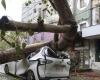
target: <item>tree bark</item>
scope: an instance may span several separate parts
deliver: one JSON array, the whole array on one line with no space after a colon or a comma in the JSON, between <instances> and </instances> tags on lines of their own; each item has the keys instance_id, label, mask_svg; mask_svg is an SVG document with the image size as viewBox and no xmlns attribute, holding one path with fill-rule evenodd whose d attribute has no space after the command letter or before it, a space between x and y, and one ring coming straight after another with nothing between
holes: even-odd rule
<instances>
[{"instance_id":1,"label":"tree bark","mask_svg":"<svg viewBox=\"0 0 100 80\"><path fill-rule=\"evenodd\" d=\"M21 50L21 54L20 52L19 54L15 52L17 51L13 48L3 51L0 51L0 64L12 61L20 60L20 59L24 58L31 53L42 47L46 45L49 45L50 42L40 42L42 43L37 43L26 46L26 48Z\"/></svg>"},{"instance_id":2,"label":"tree bark","mask_svg":"<svg viewBox=\"0 0 100 80\"><path fill-rule=\"evenodd\" d=\"M41 26L37 23L26 23L11 21L9 21L9 24L4 23L6 24L1 24L0 27L1 30L10 31L16 31L16 30L20 31L24 31L25 32L26 31L27 32L31 30L31 31L36 32L54 32L58 33L65 32L69 31L71 27L70 25L55 25L47 24L43 24L43 26Z\"/></svg>"},{"instance_id":3,"label":"tree bark","mask_svg":"<svg viewBox=\"0 0 100 80\"><path fill-rule=\"evenodd\" d=\"M72 26L71 27L70 30L65 32L65 33L60 34L61 36L58 42L58 46L59 50L67 49L69 47L73 48L74 46L74 41L76 36L77 30L77 24L73 16L69 6L67 0L58 0L60 1L56 0L52 0L52 5L53 3L59 15L60 19L59 23L60 22L59 24L62 25L68 24Z\"/></svg>"}]
</instances>

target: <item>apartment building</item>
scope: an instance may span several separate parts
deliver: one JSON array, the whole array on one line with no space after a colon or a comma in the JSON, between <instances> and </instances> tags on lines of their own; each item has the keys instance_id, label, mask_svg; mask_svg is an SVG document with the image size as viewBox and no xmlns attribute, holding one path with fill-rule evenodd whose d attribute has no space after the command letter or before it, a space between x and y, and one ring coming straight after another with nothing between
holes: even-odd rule
<instances>
[{"instance_id":1,"label":"apartment building","mask_svg":"<svg viewBox=\"0 0 100 80\"><path fill-rule=\"evenodd\" d=\"M76 50L77 48L80 52L82 56L81 58L82 58L83 67L86 67L91 68L96 70L100 70L100 28L99 30L100 26L100 0L73 0L74 2L74 4L73 13L78 24L78 32L81 33L82 38L83 38L82 42L77 45L79 46L76 46Z\"/></svg>"},{"instance_id":2,"label":"apartment building","mask_svg":"<svg viewBox=\"0 0 100 80\"><path fill-rule=\"evenodd\" d=\"M56 24L58 20L58 16L56 11L54 11L54 10L51 6L48 0L47 4L43 4L42 0L30 0L28 1L23 4L22 13L22 22L25 22L36 23L39 16L41 16L44 21L44 23L55 24ZM40 32L42 33L35 32L35 34L31 36L28 36L27 41L28 44L30 44L42 41L49 41L53 40L53 35L55 34L48 32Z\"/></svg>"}]
</instances>

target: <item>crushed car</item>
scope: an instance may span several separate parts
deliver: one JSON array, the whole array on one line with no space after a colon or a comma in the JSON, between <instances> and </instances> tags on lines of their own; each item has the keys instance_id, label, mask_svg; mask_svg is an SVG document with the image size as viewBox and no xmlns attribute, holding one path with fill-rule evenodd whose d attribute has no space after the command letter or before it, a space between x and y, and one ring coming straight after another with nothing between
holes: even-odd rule
<instances>
[{"instance_id":1,"label":"crushed car","mask_svg":"<svg viewBox=\"0 0 100 80\"><path fill-rule=\"evenodd\" d=\"M26 80L49 80L56 79L58 80L65 79L69 78L70 72L70 58L68 54L61 53L57 53L53 51L50 47L46 46L45 46L41 48L35 52L31 53L29 56L24 59L22 59L17 61L13 61L5 64L5 65L4 69L5 73L9 74L10 72L10 74L19 75L17 76L22 75L26 75L25 78L26 76Z\"/></svg>"}]
</instances>

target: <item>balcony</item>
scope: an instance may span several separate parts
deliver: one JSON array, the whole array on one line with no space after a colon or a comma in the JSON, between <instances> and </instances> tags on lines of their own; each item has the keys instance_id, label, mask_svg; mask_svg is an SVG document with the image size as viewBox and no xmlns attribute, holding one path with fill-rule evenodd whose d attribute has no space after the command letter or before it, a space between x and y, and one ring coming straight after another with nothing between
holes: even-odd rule
<instances>
[{"instance_id":1,"label":"balcony","mask_svg":"<svg viewBox=\"0 0 100 80\"><path fill-rule=\"evenodd\" d=\"M98 24L96 25L82 29L82 37L90 39L93 39L100 38L100 24Z\"/></svg>"},{"instance_id":2,"label":"balcony","mask_svg":"<svg viewBox=\"0 0 100 80\"><path fill-rule=\"evenodd\" d=\"M100 4L96 5L92 10L92 22L91 26L87 27L82 29L82 37L90 39L96 39L100 38Z\"/></svg>"}]
</instances>

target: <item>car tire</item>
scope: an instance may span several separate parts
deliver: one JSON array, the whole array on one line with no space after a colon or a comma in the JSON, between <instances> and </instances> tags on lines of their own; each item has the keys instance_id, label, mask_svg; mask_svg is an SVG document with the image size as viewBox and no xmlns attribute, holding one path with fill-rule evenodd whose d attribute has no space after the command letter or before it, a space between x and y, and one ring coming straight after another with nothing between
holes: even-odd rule
<instances>
[{"instance_id":1,"label":"car tire","mask_svg":"<svg viewBox=\"0 0 100 80\"><path fill-rule=\"evenodd\" d=\"M7 75L9 72L9 68L8 64L5 64L4 70Z\"/></svg>"},{"instance_id":2,"label":"car tire","mask_svg":"<svg viewBox=\"0 0 100 80\"><path fill-rule=\"evenodd\" d=\"M33 72L34 71L29 70L27 73L27 79L25 80L35 80L35 76Z\"/></svg>"}]
</instances>

